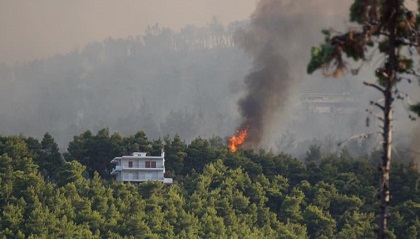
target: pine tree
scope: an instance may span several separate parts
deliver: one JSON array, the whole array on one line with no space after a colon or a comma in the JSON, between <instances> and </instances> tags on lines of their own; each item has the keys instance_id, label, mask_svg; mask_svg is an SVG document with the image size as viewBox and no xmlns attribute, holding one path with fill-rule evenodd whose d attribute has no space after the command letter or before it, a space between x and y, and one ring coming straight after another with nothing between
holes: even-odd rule
<instances>
[{"instance_id":1,"label":"pine tree","mask_svg":"<svg viewBox=\"0 0 420 239\"><path fill-rule=\"evenodd\" d=\"M383 63L374 72L377 79L376 83L364 81L364 85L368 86L380 92L383 97L383 101L371 101L371 105L379 109L382 115L377 118L382 122L383 149L381 162L378 168L381 174L379 194L380 204L378 238L385 238L389 216L390 192L390 175L393 121L393 104L396 99L404 99L404 95L398 91L397 84L403 81L411 81L419 76L413 61L413 51L420 52L419 15L406 7L403 0L386 0L382 1L372 0L355 0L350 9L350 21L359 25L342 34L334 34L329 30L323 30L326 42L319 47L312 47L311 59L307 69L308 73L312 73L318 69L323 69L324 75L338 77L346 70L346 58L355 61L367 61L373 57L375 53L380 52L379 56L383 57ZM358 73L359 69L352 69L352 73Z\"/></svg>"},{"instance_id":2,"label":"pine tree","mask_svg":"<svg viewBox=\"0 0 420 239\"><path fill-rule=\"evenodd\" d=\"M59 151L58 146L53 137L49 133L45 133L43 138L41 142L41 146L38 157L37 157L36 161L39 166L39 171L45 175L49 179L56 180L61 171L64 164L64 161L60 152Z\"/></svg>"}]
</instances>

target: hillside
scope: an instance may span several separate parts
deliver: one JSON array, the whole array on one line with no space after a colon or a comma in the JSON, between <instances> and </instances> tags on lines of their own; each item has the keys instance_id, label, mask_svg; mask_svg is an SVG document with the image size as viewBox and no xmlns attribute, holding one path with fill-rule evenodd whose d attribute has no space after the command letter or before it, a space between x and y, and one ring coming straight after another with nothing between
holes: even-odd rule
<instances>
[{"instance_id":1,"label":"hillside","mask_svg":"<svg viewBox=\"0 0 420 239\"><path fill-rule=\"evenodd\" d=\"M217 137L208 139L196 138L188 145L178 136L162 140L151 140L141 131L135 135L124 137L118 134L109 135L107 128L94 134L88 131L73 138L63 159L54 140L49 134L45 134L41 142L34 138L21 135L0 137L0 236L4 238L373 238L376 223L375 214L377 210L375 153L358 158L352 158L345 147L337 154L325 154L321 148L314 146L308 149L305 163L285 154L275 154L262 150L257 152L240 149L237 153L230 153L222 140ZM392 216L390 220L391 238L420 238L420 199L418 191L420 175L414 164L404 164L394 163L392 174ZM171 185L151 182L139 184L124 184L113 181L107 173L108 169L101 166L117 155L141 150L154 154L163 144L166 154L168 176L175 177L175 182Z\"/></svg>"}]
</instances>

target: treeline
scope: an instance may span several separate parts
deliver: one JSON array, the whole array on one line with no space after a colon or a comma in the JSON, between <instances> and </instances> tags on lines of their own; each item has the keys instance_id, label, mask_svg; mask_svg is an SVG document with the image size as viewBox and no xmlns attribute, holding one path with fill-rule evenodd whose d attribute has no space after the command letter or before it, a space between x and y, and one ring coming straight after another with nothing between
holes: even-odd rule
<instances>
[{"instance_id":1,"label":"treeline","mask_svg":"<svg viewBox=\"0 0 420 239\"><path fill-rule=\"evenodd\" d=\"M0 238L288 238L374 238L376 225L375 213L377 209L377 170L370 157L352 158L345 148L341 153L325 155L316 147L311 147L304 162L285 154L275 154L262 150L257 152L240 149L237 153L229 152L223 139L216 137L209 139L197 138L187 145L179 136L166 137L162 140L149 140L144 132L140 131L134 135L124 137L117 133L110 135L108 129L102 129L95 134L89 131L75 137L68 147L68 152L61 155L53 138L47 133L40 142L34 138L21 135L0 137ZM420 197L419 188L420 174L414 164L394 163L392 174L392 210L390 238L420 238ZM137 151L159 154L162 146L165 148L167 176L176 178L172 186L154 182L136 184L115 182L109 175L109 162L113 157Z\"/></svg>"},{"instance_id":2,"label":"treeline","mask_svg":"<svg viewBox=\"0 0 420 239\"><path fill-rule=\"evenodd\" d=\"M188 25L184 27L179 31L174 31L168 28L162 28L157 24L146 27L145 35L141 41L145 46L153 46L157 49L161 48L172 49L178 51L197 51L205 49L220 48L225 48L234 46L234 34L237 28L245 25L244 21L233 22L226 27L219 23L215 17L207 26L199 27L192 25Z\"/></svg>"}]
</instances>

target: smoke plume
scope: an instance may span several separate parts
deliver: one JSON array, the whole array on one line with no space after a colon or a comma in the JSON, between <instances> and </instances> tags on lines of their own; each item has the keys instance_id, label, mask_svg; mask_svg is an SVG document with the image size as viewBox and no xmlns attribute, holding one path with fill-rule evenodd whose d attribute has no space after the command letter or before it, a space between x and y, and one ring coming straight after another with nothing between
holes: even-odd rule
<instances>
[{"instance_id":1,"label":"smoke plume","mask_svg":"<svg viewBox=\"0 0 420 239\"><path fill-rule=\"evenodd\" d=\"M255 148L260 144L276 112L284 108L293 82L292 78L290 77L288 64L282 51L291 43L285 40L291 26L286 23L283 12L289 7L281 1L277 0L262 0L258 5L256 10L251 18L251 22L247 28L243 28L237 31L235 35L235 44L239 45L245 51L253 58L253 66L250 73L245 77L245 84L247 92L245 96L238 102L239 110L243 120L238 130L248 129L248 134L243 147Z\"/></svg>"}]
</instances>

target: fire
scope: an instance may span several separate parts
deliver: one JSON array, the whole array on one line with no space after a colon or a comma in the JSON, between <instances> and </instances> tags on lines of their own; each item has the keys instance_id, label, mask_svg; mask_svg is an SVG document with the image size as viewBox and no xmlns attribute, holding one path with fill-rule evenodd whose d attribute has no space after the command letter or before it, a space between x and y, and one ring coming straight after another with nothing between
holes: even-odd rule
<instances>
[{"instance_id":1,"label":"fire","mask_svg":"<svg viewBox=\"0 0 420 239\"><path fill-rule=\"evenodd\" d=\"M244 143L245 139L246 138L248 133L248 129L243 129L245 130L240 130L236 132L236 135L232 136L229 140L229 147L231 151L232 152L236 152L239 146L240 146Z\"/></svg>"}]
</instances>

